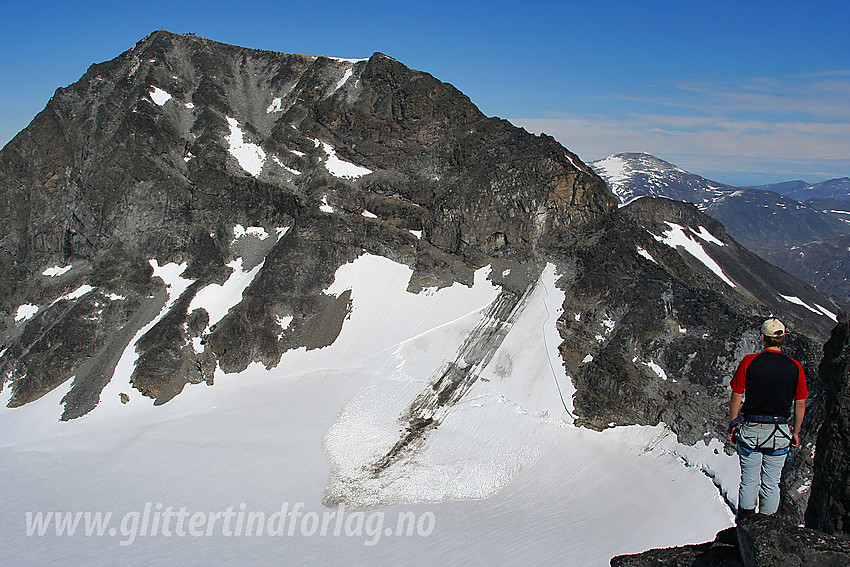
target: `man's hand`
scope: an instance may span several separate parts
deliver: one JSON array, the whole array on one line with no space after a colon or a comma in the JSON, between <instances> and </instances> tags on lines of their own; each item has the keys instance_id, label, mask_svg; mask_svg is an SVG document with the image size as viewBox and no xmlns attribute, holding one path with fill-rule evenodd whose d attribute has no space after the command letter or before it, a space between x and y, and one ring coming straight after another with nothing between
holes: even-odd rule
<instances>
[{"instance_id":1,"label":"man's hand","mask_svg":"<svg viewBox=\"0 0 850 567\"><path fill-rule=\"evenodd\" d=\"M743 417L738 416L731 420L729 425L727 429L727 438L730 443L735 443L734 439L736 435L742 421L743 421Z\"/></svg>"},{"instance_id":2,"label":"man's hand","mask_svg":"<svg viewBox=\"0 0 850 567\"><path fill-rule=\"evenodd\" d=\"M797 432L792 432L792 436L791 445L792 447L796 447L800 445L799 433Z\"/></svg>"}]
</instances>

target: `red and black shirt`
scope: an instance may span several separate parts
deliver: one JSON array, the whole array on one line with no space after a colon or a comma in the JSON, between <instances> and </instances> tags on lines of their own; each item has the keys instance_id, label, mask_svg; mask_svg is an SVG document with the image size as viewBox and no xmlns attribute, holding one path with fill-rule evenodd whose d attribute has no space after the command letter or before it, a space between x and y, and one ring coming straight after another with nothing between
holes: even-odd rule
<instances>
[{"instance_id":1,"label":"red and black shirt","mask_svg":"<svg viewBox=\"0 0 850 567\"><path fill-rule=\"evenodd\" d=\"M765 350L760 353L745 356L739 365L731 382L732 390L739 394L745 394L741 415L755 415L778 416L790 418L792 401L807 398L808 394L804 372L799 362L778 351Z\"/></svg>"}]
</instances>

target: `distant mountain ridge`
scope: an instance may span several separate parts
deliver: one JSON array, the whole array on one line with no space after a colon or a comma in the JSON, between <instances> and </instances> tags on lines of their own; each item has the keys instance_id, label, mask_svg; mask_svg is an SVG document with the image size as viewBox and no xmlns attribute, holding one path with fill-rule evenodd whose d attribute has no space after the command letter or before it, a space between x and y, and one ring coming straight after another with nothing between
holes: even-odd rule
<instances>
[{"instance_id":1,"label":"distant mountain ridge","mask_svg":"<svg viewBox=\"0 0 850 567\"><path fill-rule=\"evenodd\" d=\"M655 195L693 203L701 210L723 223L729 233L754 252L823 290L845 299L850 299L850 258L842 244L850 230L850 179L844 177L812 185L800 180L749 188L735 187L719 183L688 172L657 157L641 153L620 153L589 163L608 183L612 192L622 205L642 196ZM809 199L804 202L796 199L803 198Z\"/></svg>"},{"instance_id":2,"label":"distant mountain ridge","mask_svg":"<svg viewBox=\"0 0 850 567\"><path fill-rule=\"evenodd\" d=\"M763 254L783 248L789 248L828 238L850 232L850 226L845 219L832 213L823 211L784 195L769 191L754 189L739 189L733 192L720 196L704 209L706 213L723 223L736 238L756 253Z\"/></svg>"},{"instance_id":3,"label":"distant mountain ridge","mask_svg":"<svg viewBox=\"0 0 850 567\"><path fill-rule=\"evenodd\" d=\"M773 184L746 187L752 189L759 189L777 192L788 196L800 201L808 201L812 199L835 199L839 200L850 201L850 177L844 177L827 180L813 184L798 180Z\"/></svg>"}]
</instances>

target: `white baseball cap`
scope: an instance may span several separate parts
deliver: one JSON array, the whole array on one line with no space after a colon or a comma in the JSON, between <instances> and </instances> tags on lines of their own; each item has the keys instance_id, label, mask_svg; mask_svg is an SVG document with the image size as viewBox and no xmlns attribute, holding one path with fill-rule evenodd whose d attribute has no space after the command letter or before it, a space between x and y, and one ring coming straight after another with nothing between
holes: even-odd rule
<instances>
[{"instance_id":1,"label":"white baseball cap","mask_svg":"<svg viewBox=\"0 0 850 567\"><path fill-rule=\"evenodd\" d=\"M775 318L769 318L762 324L761 331L762 335L769 337L780 337L785 335L785 325L779 320Z\"/></svg>"}]
</instances>

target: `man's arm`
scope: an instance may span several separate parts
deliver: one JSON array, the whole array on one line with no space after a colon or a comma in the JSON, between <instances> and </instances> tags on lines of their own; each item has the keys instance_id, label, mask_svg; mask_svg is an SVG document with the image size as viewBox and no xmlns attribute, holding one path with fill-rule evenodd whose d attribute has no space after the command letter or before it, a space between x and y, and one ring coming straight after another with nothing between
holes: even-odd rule
<instances>
[{"instance_id":1,"label":"man's arm","mask_svg":"<svg viewBox=\"0 0 850 567\"><path fill-rule=\"evenodd\" d=\"M743 394L738 393L733 391L731 395L729 407L729 418L730 424L739 417L743 398ZM733 440L733 436L734 432L729 432L727 436L730 442Z\"/></svg>"},{"instance_id":2,"label":"man's arm","mask_svg":"<svg viewBox=\"0 0 850 567\"><path fill-rule=\"evenodd\" d=\"M791 445L795 447L799 446L799 432L800 432L804 417L806 408L806 399L796 399L794 407L794 425L792 433L792 440Z\"/></svg>"},{"instance_id":3,"label":"man's arm","mask_svg":"<svg viewBox=\"0 0 850 567\"><path fill-rule=\"evenodd\" d=\"M733 391L731 395L730 403L729 408L730 406L729 418L730 422L739 417L743 398L743 394L738 393Z\"/></svg>"}]
</instances>

